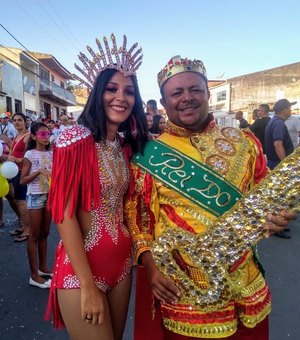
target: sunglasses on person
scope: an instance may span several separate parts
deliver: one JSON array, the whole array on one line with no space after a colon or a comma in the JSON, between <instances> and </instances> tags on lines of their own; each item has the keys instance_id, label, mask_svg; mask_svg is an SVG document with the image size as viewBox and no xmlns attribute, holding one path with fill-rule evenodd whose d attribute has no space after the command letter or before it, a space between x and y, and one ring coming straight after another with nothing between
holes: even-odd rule
<instances>
[{"instance_id":1,"label":"sunglasses on person","mask_svg":"<svg viewBox=\"0 0 300 340\"><path fill-rule=\"evenodd\" d=\"M41 131L36 133L37 137L42 138L49 138L51 134L50 132L46 131Z\"/></svg>"}]
</instances>

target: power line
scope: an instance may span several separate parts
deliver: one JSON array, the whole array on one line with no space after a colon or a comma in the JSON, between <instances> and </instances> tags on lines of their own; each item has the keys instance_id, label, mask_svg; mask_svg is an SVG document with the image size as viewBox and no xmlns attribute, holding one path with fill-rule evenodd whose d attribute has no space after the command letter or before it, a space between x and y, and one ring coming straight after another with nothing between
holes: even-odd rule
<instances>
[{"instance_id":1,"label":"power line","mask_svg":"<svg viewBox=\"0 0 300 340\"><path fill-rule=\"evenodd\" d=\"M75 45L73 41L71 41L71 39L67 36L65 32L62 28L52 16L40 1L38 1L39 4L42 9L51 20L54 24L65 37L75 46L76 50L80 49L78 48L79 47Z\"/></svg>"},{"instance_id":2,"label":"power line","mask_svg":"<svg viewBox=\"0 0 300 340\"><path fill-rule=\"evenodd\" d=\"M51 35L45 29L39 22L35 20L35 18L29 13L15 0L15 2L20 9L28 16L30 17L32 21L42 29L46 34L48 36L61 48L69 55L69 52L64 48L66 47L62 45Z\"/></svg>"},{"instance_id":3,"label":"power line","mask_svg":"<svg viewBox=\"0 0 300 340\"><path fill-rule=\"evenodd\" d=\"M24 47L24 49L28 51L29 52L30 52L16 37L11 33L0 23L0 25L9 35L23 47Z\"/></svg>"},{"instance_id":4,"label":"power line","mask_svg":"<svg viewBox=\"0 0 300 340\"><path fill-rule=\"evenodd\" d=\"M47 0L48 5L49 5L56 14L70 35L73 39L73 40L76 45L76 47L78 42L80 44L77 39L73 34L71 30L68 27L63 19L59 13L53 6L49 0ZM79 49L77 46L78 50L80 50L80 47Z\"/></svg>"}]
</instances>

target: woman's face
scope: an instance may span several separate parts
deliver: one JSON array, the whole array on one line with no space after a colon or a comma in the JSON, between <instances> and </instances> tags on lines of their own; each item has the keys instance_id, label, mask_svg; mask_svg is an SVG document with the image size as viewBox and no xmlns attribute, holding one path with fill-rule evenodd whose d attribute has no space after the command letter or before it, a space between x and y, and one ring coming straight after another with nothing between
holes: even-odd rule
<instances>
[{"instance_id":1,"label":"woman's face","mask_svg":"<svg viewBox=\"0 0 300 340\"><path fill-rule=\"evenodd\" d=\"M159 122L158 126L159 130L163 132L165 130L166 126L166 120L163 116L159 121Z\"/></svg>"},{"instance_id":2,"label":"woman's face","mask_svg":"<svg viewBox=\"0 0 300 340\"><path fill-rule=\"evenodd\" d=\"M116 72L107 84L104 90L102 100L103 98L103 104L106 115L107 121L107 130L110 126L115 125L119 126L122 123L127 120L131 113L135 103L135 88L133 83L130 77L125 77L120 72Z\"/></svg>"},{"instance_id":3,"label":"woman's face","mask_svg":"<svg viewBox=\"0 0 300 340\"><path fill-rule=\"evenodd\" d=\"M21 131L26 128L26 125L24 120L23 120L22 116L16 115L13 118L13 124L15 128L17 131Z\"/></svg>"},{"instance_id":4,"label":"woman's face","mask_svg":"<svg viewBox=\"0 0 300 340\"><path fill-rule=\"evenodd\" d=\"M148 129L151 129L153 125L153 116L148 114L146 116L147 125Z\"/></svg>"}]
</instances>

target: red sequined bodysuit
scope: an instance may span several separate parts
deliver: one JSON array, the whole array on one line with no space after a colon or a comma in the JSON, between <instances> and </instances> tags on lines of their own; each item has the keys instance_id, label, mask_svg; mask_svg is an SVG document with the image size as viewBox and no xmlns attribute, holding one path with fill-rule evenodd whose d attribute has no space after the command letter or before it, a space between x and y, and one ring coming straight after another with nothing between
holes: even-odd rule
<instances>
[{"instance_id":1,"label":"red sequined bodysuit","mask_svg":"<svg viewBox=\"0 0 300 340\"><path fill-rule=\"evenodd\" d=\"M61 204L65 206L66 198L65 191L63 199L58 196L61 189L69 191L64 181L66 174L72 183L71 199L75 200L74 207L78 205L91 214L91 226L84 241L85 250L98 288L105 293L107 292L130 273L132 265L131 250L131 241L129 233L123 222L123 197L128 187L129 179L128 163L124 153L118 141L112 142L107 141L95 143L89 130L81 125L64 130L59 138L55 148L52 180L50 196L50 205L52 209L55 223L60 223L62 219L61 213L57 211L56 206ZM54 326L63 327L63 322L56 299L56 289L80 289L80 283L75 274L62 242L60 242L57 249L48 309L52 308L54 312ZM99 190L92 191L92 186L96 180ZM90 207L83 205L87 200L91 202ZM99 176L92 176L95 169ZM65 171L61 166L62 161L65 165ZM99 195L98 200L94 195ZM78 161L78 157L83 158Z\"/></svg>"}]
</instances>

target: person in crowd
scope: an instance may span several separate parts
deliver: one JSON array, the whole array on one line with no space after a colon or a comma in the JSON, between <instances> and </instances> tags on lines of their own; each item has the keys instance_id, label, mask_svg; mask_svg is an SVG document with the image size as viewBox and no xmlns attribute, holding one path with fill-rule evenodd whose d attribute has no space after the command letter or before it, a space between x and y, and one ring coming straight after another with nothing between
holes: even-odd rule
<instances>
[{"instance_id":1,"label":"person in crowd","mask_svg":"<svg viewBox=\"0 0 300 340\"><path fill-rule=\"evenodd\" d=\"M285 122L291 115L291 106L297 102L290 102L286 99L279 99L274 105L273 109L275 113L274 118L273 116L266 127L265 134L265 144L266 154L268 162L267 164L270 169L274 169L283 159L294 151L294 147L289 133Z\"/></svg>"},{"instance_id":2,"label":"person in crowd","mask_svg":"<svg viewBox=\"0 0 300 340\"><path fill-rule=\"evenodd\" d=\"M60 133L69 126L69 117L66 115L61 115L60 117L60 121L61 123L59 129L59 133Z\"/></svg>"},{"instance_id":3,"label":"person in crowd","mask_svg":"<svg viewBox=\"0 0 300 340\"><path fill-rule=\"evenodd\" d=\"M27 150L24 156L23 165L20 182L21 185L27 185L27 190L26 201L29 214L30 229L29 238L27 244L27 253L31 275L29 281L29 285L40 288L48 288L50 287L52 272L47 265L47 239L49 234L51 219L51 211L46 209L49 187L49 182L51 173L52 161L52 151L50 151L50 131L46 124L38 122L32 125L30 129L31 134L27 144Z\"/></svg>"},{"instance_id":4,"label":"person in crowd","mask_svg":"<svg viewBox=\"0 0 300 340\"><path fill-rule=\"evenodd\" d=\"M259 119L258 114L258 109L254 109L252 113L252 120L255 121L258 119Z\"/></svg>"},{"instance_id":5,"label":"person in crowd","mask_svg":"<svg viewBox=\"0 0 300 340\"><path fill-rule=\"evenodd\" d=\"M275 104L273 109L275 113L274 117L270 120L266 127L265 132L265 148L267 160L267 164L270 169L274 169L278 164L290 154L294 151L294 147L289 133L285 122L291 115L291 106L297 102L290 102L286 99L279 99ZM285 231L281 231L276 233L275 232L275 236L286 239L290 239L292 237Z\"/></svg>"},{"instance_id":6,"label":"person in crowd","mask_svg":"<svg viewBox=\"0 0 300 340\"><path fill-rule=\"evenodd\" d=\"M150 131L153 125L153 117L150 113L146 113L145 115L148 129Z\"/></svg>"},{"instance_id":7,"label":"person in crowd","mask_svg":"<svg viewBox=\"0 0 300 340\"><path fill-rule=\"evenodd\" d=\"M200 60L188 60L175 55L158 75L158 81L162 98L161 102L169 119L165 131L156 139L147 143L143 154L135 155L131 162L133 177L132 184L125 205L125 214L132 237L134 254L136 262L143 267L155 299L154 307L158 305L164 323L152 321L152 300L148 293L146 284L140 289L138 280L136 294L135 339L171 339L222 338L240 340L268 340L268 315L270 311L270 292L253 251L242 252L234 264L229 270L231 281L229 289L233 290L233 297L224 305L211 310L206 303L193 305L181 299L181 292L178 287L161 273L152 255L153 242L161 237L161 243L168 247L163 237L165 231L175 236L183 229L191 235L201 235L210 229L217 219L235 205L234 190L240 191L239 197L264 178L267 172L266 160L256 139L250 131L218 126L209 112L209 97L208 82L204 65ZM209 289L209 282L206 273L191 263L185 253L184 239L180 237L182 245L170 253L162 246L157 250L166 261L163 265L175 280L179 280L176 275L176 267L168 260L171 255L178 267L204 291ZM272 232L285 229L289 219L295 218L295 214L286 211L280 216L270 215L266 227ZM232 204L226 205L226 210L221 210L220 191L211 191L219 180L223 183L216 186L231 197ZM208 246L203 239L203 252Z\"/></svg>"},{"instance_id":8,"label":"person in crowd","mask_svg":"<svg viewBox=\"0 0 300 340\"><path fill-rule=\"evenodd\" d=\"M17 132L12 123L10 122L9 117L6 113L1 113L0 116L0 136L5 136L12 140L12 139L16 136Z\"/></svg>"},{"instance_id":9,"label":"person in crowd","mask_svg":"<svg viewBox=\"0 0 300 340\"><path fill-rule=\"evenodd\" d=\"M295 117L291 115L291 116L286 119L285 121L285 125L286 125L292 141L294 149L298 147L299 143L300 131L300 119Z\"/></svg>"},{"instance_id":10,"label":"person in crowd","mask_svg":"<svg viewBox=\"0 0 300 340\"><path fill-rule=\"evenodd\" d=\"M157 104L156 100L152 99L151 99L147 101L146 106L146 112L150 113L153 117L158 114L158 111Z\"/></svg>"},{"instance_id":11,"label":"person in crowd","mask_svg":"<svg viewBox=\"0 0 300 340\"><path fill-rule=\"evenodd\" d=\"M140 50L129 52L126 48L126 36L120 54L109 55L105 65L100 57L86 80L76 77L91 90L87 103L76 125L63 131L55 142L52 175L49 198L49 205L52 209L53 220L57 225L62 242L58 246L51 287L47 316L52 307L54 314L54 326L59 327L65 325L71 338L82 339L122 339L126 318L131 285L131 269L132 263L130 235L123 221L123 206L124 196L129 184L129 173L128 158L132 152L142 151L144 145L147 140L147 130L142 101L137 83L136 72L141 60ZM115 35L111 35L115 50L117 52ZM99 40L97 40L100 54L104 56ZM108 41L104 37L104 44L109 52ZM102 68L97 68L100 63Z\"/></svg>"},{"instance_id":12,"label":"person in crowd","mask_svg":"<svg viewBox=\"0 0 300 340\"><path fill-rule=\"evenodd\" d=\"M241 111L237 111L236 114L235 118L239 121L239 128L242 129L246 128L250 126L249 122L243 117L243 112Z\"/></svg>"},{"instance_id":13,"label":"person in crowd","mask_svg":"<svg viewBox=\"0 0 300 340\"><path fill-rule=\"evenodd\" d=\"M21 185L20 180L23 163L24 155L26 151L26 147L30 134L26 127L26 116L22 113L15 113L12 117L13 124L17 132L17 134L12 143L9 155L8 160L16 163L19 169L19 172L16 177L13 178L13 193L14 201L16 205L21 225L21 227L10 233L13 236L17 237L13 240L16 242L20 242L27 241L30 231L28 210L26 204L26 193L27 189L26 185Z\"/></svg>"},{"instance_id":14,"label":"person in crowd","mask_svg":"<svg viewBox=\"0 0 300 340\"><path fill-rule=\"evenodd\" d=\"M250 129L259 140L261 143L263 150L264 154L266 153L265 148L265 129L271 118L269 115L270 108L268 104L261 104L257 110L258 119L254 121L254 123L249 127Z\"/></svg>"},{"instance_id":15,"label":"person in crowd","mask_svg":"<svg viewBox=\"0 0 300 340\"><path fill-rule=\"evenodd\" d=\"M151 129L150 130L151 133L156 137L158 137L164 130L166 126L166 118L163 116L158 114L153 117L153 124Z\"/></svg>"}]
</instances>

